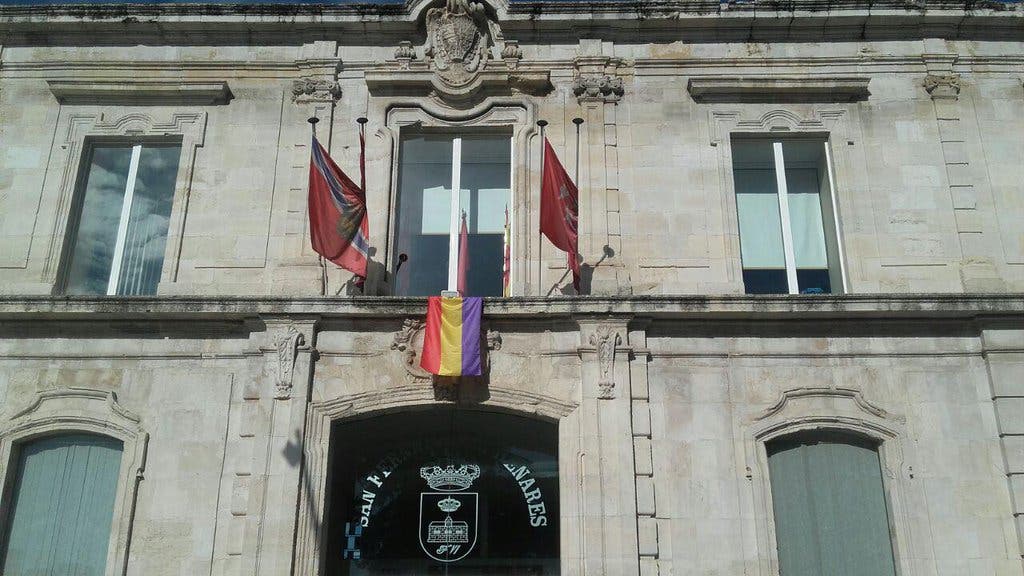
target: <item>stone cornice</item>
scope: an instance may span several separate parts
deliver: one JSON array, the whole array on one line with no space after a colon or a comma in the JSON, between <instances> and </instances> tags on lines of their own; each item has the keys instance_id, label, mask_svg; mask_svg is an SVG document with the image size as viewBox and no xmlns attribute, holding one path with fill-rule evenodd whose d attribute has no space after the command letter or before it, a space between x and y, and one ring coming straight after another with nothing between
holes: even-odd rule
<instances>
[{"instance_id":1,"label":"stone cornice","mask_svg":"<svg viewBox=\"0 0 1024 576\"><path fill-rule=\"evenodd\" d=\"M91 104L99 102L107 103L154 105L161 104L207 105L226 104L234 97L225 81L189 81L167 80L134 81L72 80L49 80L48 85L51 92L57 100L63 104Z\"/></svg>"},{"instance_id":2,"label":"stone cornice","mask_svg":"<svg viewBox=\"0 0 1024 576\"><path fill-rule=\"evenodd\" d=\"M930 294L755 296L748 295L521 298L485 298L484 312L489 318L528 319L580 319L613 315L654 319L705 320L742 320L763 319L786 320L944 320L1007 319L1019 324L1024 316L1024 294ZM376 297L341 298L205 297L162 297L94 298L34 296L0 296L0 322L55 320L113 321L118 320L172 321L179 320L234 321L278 316L331 318L397 319L425 315L426 298Z\"/></svg>"},{"instance_id":3,"label":"stone cornice","mask_svg":"<svg viewBox=\"0 0 1024 576\"><path fill-rule=\"evenodd\" d=\"M700 0L688 1L513 2L501 11L499 20L505 36L526 42L556 34L577 38L600 34L603 39L636 39L638 34L647 41L674 39L758 40L911 38L918 37L1002 39L1024 38L1021 3L887 0L869 3L861 0L799 0L783 5L765 0L723 3ZM204 4L0 6L0 32L11 44L27 43L90 44L144 39L167 44L208 40L247 42L258 32L262 43L306 41L336 34L339 42L364 42L368 34L376 40L407 40L419 33L421 2L404 5L319 4L253 5Z\"/></svg>"}]
</instances>

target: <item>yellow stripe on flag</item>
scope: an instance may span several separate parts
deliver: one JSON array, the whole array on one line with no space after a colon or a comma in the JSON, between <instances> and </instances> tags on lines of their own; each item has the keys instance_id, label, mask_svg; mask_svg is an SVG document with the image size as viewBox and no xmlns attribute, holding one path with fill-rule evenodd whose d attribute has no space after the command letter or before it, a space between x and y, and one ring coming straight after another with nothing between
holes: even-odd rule
<instances>
[{"instance_id":1,"label":"yellow stripe on flag","mask_svg":"<svg viewBox=\"0 0 1024 576\"><path fill-rule=\"evenodd\" d=\"M441 298L441 328L440 332L441 346L441 352L440 365L438 374L448 376L461 374L462 366L462 298Z\"/></svg>"}]
</instances>

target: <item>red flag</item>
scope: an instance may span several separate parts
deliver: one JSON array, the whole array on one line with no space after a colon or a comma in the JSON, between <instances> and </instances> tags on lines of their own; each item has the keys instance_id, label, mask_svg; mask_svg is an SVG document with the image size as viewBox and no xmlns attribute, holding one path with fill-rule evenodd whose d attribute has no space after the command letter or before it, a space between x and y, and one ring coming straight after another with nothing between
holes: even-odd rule
<instances>
[{"instance_id":1,"label":"red flag","mask_svg":"<svg viewBox=\"0 0 1024 576\"><path fill-rule=\"evenodd\" d=\"M366 278L368 242L368 223L365 193L340 170L314 136L312 140L312 151L309 175L308 201L311 241L314 250L328 260L354 273L362 279Z\"/></svg>"},{"instance_id":2,"label":"red flag","mask_svg":"<svg viewBox=\"0 0 1024 576\"><path fill-rule=\"evenodd\" d=\"M580 294L580 275L577 255L578 249L578 190L561 164L546 137L544 143L543 174L541 195L540 230L555 246L568 253L568 265L573 275L573 285L577 293Z\"/></svg>"},{"instance_id":3,"label":"red flag","mask_svg":"<svg viewBox=\"0 0 1024 576\"><path fill-rule=\"evenodd\" d=\"M465 211L463 211L459 240L459 253L457 287L460 296L467 296L467 278L469 267L469 246L468 231Z\"/></svg>"}]
</instances>

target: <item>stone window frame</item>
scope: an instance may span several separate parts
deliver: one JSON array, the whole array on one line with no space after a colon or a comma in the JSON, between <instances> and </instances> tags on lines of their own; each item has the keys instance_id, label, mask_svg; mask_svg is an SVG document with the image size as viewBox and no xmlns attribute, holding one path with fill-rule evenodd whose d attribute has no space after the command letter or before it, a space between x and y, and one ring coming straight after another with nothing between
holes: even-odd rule
<instances>
[{"instance_id":1,"label":"stone window frame","mask_svg":"<svg viewBox=\"0 0 1024 576\"><path fill-rule=\"evenodd\" d=\"M532 197L535 181L533 143L539 132L536 126L536 105L528 99L510 97L490 98L471 108L455 109L434 102L414 100L397 100L384 102L375 113L381 121L377 136L384 140L390 155L383 180L388 191L386 253L382 259L387 275L391 273L391 260L397 245L396 230L399 196L400 147L403 128L424 128L456 134L459 129L512 129L512 144L511 159L512 169L510 223L510 295L525 295L530 282L528 264L538 247L532 243L529 231L539 229L539 210L533 205L540 200ZM385 278L378 281L383 285Z\"/></svg>"},{"instance_id":2,"label":"stone window frame","mask_svg":"<svg viewBox=\"0 0 1024 576\"><path fill-rule=\"evenodd\" d=\"M908 477L912 477L912 468L905 463L903 446L907 440L904 418L892 414L865 399L861 391L847 388L831 387L811 387L785 390L774 405L751 417L744 426L743 437L747 479L751 486L750 500L744 499L741 506L754 523L757 548L758 573L767 576L780 576L774 511L768 463L768 443L801 432L844 432L867 439L877 444L893 557L897 576L909 576L915 573L911 559L917 556L911 551L910 522L907 507Z\"/></svg>"},{"instance_id":3,"label":"stone window frame","mask_svg":"<svg viewBox=\"0 0 1024 576\"><path fill-rule=\"evenodd\" d=\"M157 290L158 295L163 285L177 281L188 204L190 199L197 148L204 145L207 120L207 113L203 111L192 112L178 111L158 112L149 110L117 113L114 107L97 107L95 112L77 111L60 120L57 131L59 140L54 144L48 167L61 170L60 182L57 189L55 218L42 274L42 282L50 287L52 295L60 295L65 292L66 274L74 239L67 234L72 229L83 199L89 146L95 143L145 143L173 141L180 144L181 150L167 235L163 267Z\"/></svg>"},{"instance_id":4,"label":"stone window frame","mask_svg":"<svg viewBox=\"0 0 1024 576\"><path fill-rule=\"evenodd\" d=\"M724 244L728 282L742 284L742 272L736 192L732 169L733 164L731 140L733 136L775 136L783 139L793 137L821 137L829 146L831 165L833 208L832 220L837 244L839 274L842 280L841 290L833 290L833 294L851 293L851 261L844 238L842 215L851 213L850 199L842 192L850 189L854 181L852 161L842 143L852 144L847 109L827 108L811 105L791 105L784 108L750 104L741 110L718 108L709 111L709 144L717 150L718 170L722 216L727 238Z\"/></svg>"},{"instance_id":5,"label":"stone window frame","mask_svg":"<svg viewBox=\"0 0 1024 576\"><path fill-rule=\"evenodd\" d=\"M127 573L128 552L138 489L145 467L149 434L141 427L139 417L122 406L114 392L80 388L65 388L39 392L29 405L11 416L7 425L0 430L0 479L2 483L2 497L0 501L0 546L6 547L11 509L17 475L17 459L22 445L41 438L76 433L94 434L116 439L122 442L122 453L114 504L106 562L105 576L121 576Z\"/></svg>"},{"instance_id":6,"label":"stone window frame","mask_svg":"<svg viewBox=\"0 0 1024 576\"><path fill-rule=\"evenodd\" d=\"M415 384L392 389L386 397L376 392L360 393L309 404L306 418L297 525L293 560L294 574L322 575L326 551L326 520L331 431L334 423L342 420L371 418L375 416L412 410L454 406L449 402L436 401L434 387ZM498 411L539 420L545 420L558 424L558 439L560 534L559 551L561 565L565 567L583 556L582 540L574 537L568 527L569 516L577 504L571 496L578 491L583 470L578 466L577 426L572 417L578 413L576 404L569 404L554 398L525 391L491 387L489 402L464 407L456 404L455 409Z\"/></svg>"}]
</instances>

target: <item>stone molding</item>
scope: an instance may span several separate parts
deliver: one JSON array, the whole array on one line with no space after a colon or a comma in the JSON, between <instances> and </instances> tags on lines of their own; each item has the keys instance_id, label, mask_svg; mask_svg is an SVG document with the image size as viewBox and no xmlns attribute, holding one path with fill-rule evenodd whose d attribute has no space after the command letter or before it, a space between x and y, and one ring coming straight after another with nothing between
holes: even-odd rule
<instances>
[{"instance_id":1,"label":"stone molding","mask_svg":"<svg viewBox=\"0 0 1024 576\"><path fill-rule=\"evenodd\" d=\"M867 100L870 95L869 87L870 77L801 77L767 76L765 77L701 77L691 78L688 82L688 91L694 100L700 102L726 102L749 103L784 102L853 102Z\"/></svg>"},{"instance_id":2,"label":"stone molding","mask_svg":"<svg viewBox=\"0 0 1024 576\"><path fill-rule=\"evenodd\" d=\"M116 103L142 105L165 105L169 104L192 105L215 105L226 104L234 97L226 81L150 80L143 81L131 80L105 81L101 80L47 80L49 89L59 103L66 105L77 104L91 104L108 105Z\"/></svg>"},{"instance_id":3,"label":"stone molding","mask_svg":"<svg viewBox=\"0 0 1024 576\"><path fill-rule=\"evenodd\" d=\"M915 319L979 321L1015 321L1024 316L1024 295L1015 293L997 294L944 293L922 294L894 294L773 295L655 296L622 296L485 298L485 317L507 319L534 317L548 319L603 318L609 315L627 315L659 320L723 320L742 316L747 319L767 320L771 319L790 320L797 316L804 321L834 320L883 321ZM118 320L179 320L229 322L257 319L268 314L300 319L305 317L399 319L425 316L426 299L419 297L355 297L347 298L297 297L293 298L208 296L93 297L21 296L0 295L0 320L62 321L71 319L107 322Z\"/></svg>"},{"instance_id":4,"label":"stone molding","mask_svg":"<svg viewBox=\"0 0 1024 576\"><path fill-rule=\"evenodd\" d=\"M104 106L98 113L70 112L58 126L60 147L55 146L49 165L61 175L55 199L47 189L43 191L44 201L49 195L55 206L54 220L41 280L59 290L61 280L62 252L68 243L66 238L74 197L78 190L80 170L88 140L94 138L114 138L128 142L143 138L180 138L181 151L167 236L161 284L176 281L185 222L185 210L189 201L196 150L204 144L207 119L206 111L181 111L171 108L169 112L151 109L145 111L129 112L115 106Z\"/></svg>"},{"instance_id":5,"label":"stone molding","mask_svg":"<svg viewBox=\"0 0 1024 576\"><path fill-rule=\"evenodd\" d=\"M127 554L135 506L136 494L145 469L148 435L141 426L139 417L120 404L114 392L81 388L61 388L39 392L27 406L14 414L0 431L0 462L6 472L3 479L3 498L0 502L0 517L8 517L17 472L14 460L17 446L41 437L69 433L90 433L114 438L122 442L122 453L114 504L114 513L107 555L105 576L116 576L126 573L128 558ZM2 533L7 529L6 523L0 529L0 540L6 536Z\"/></svg>"}]
</instances>

